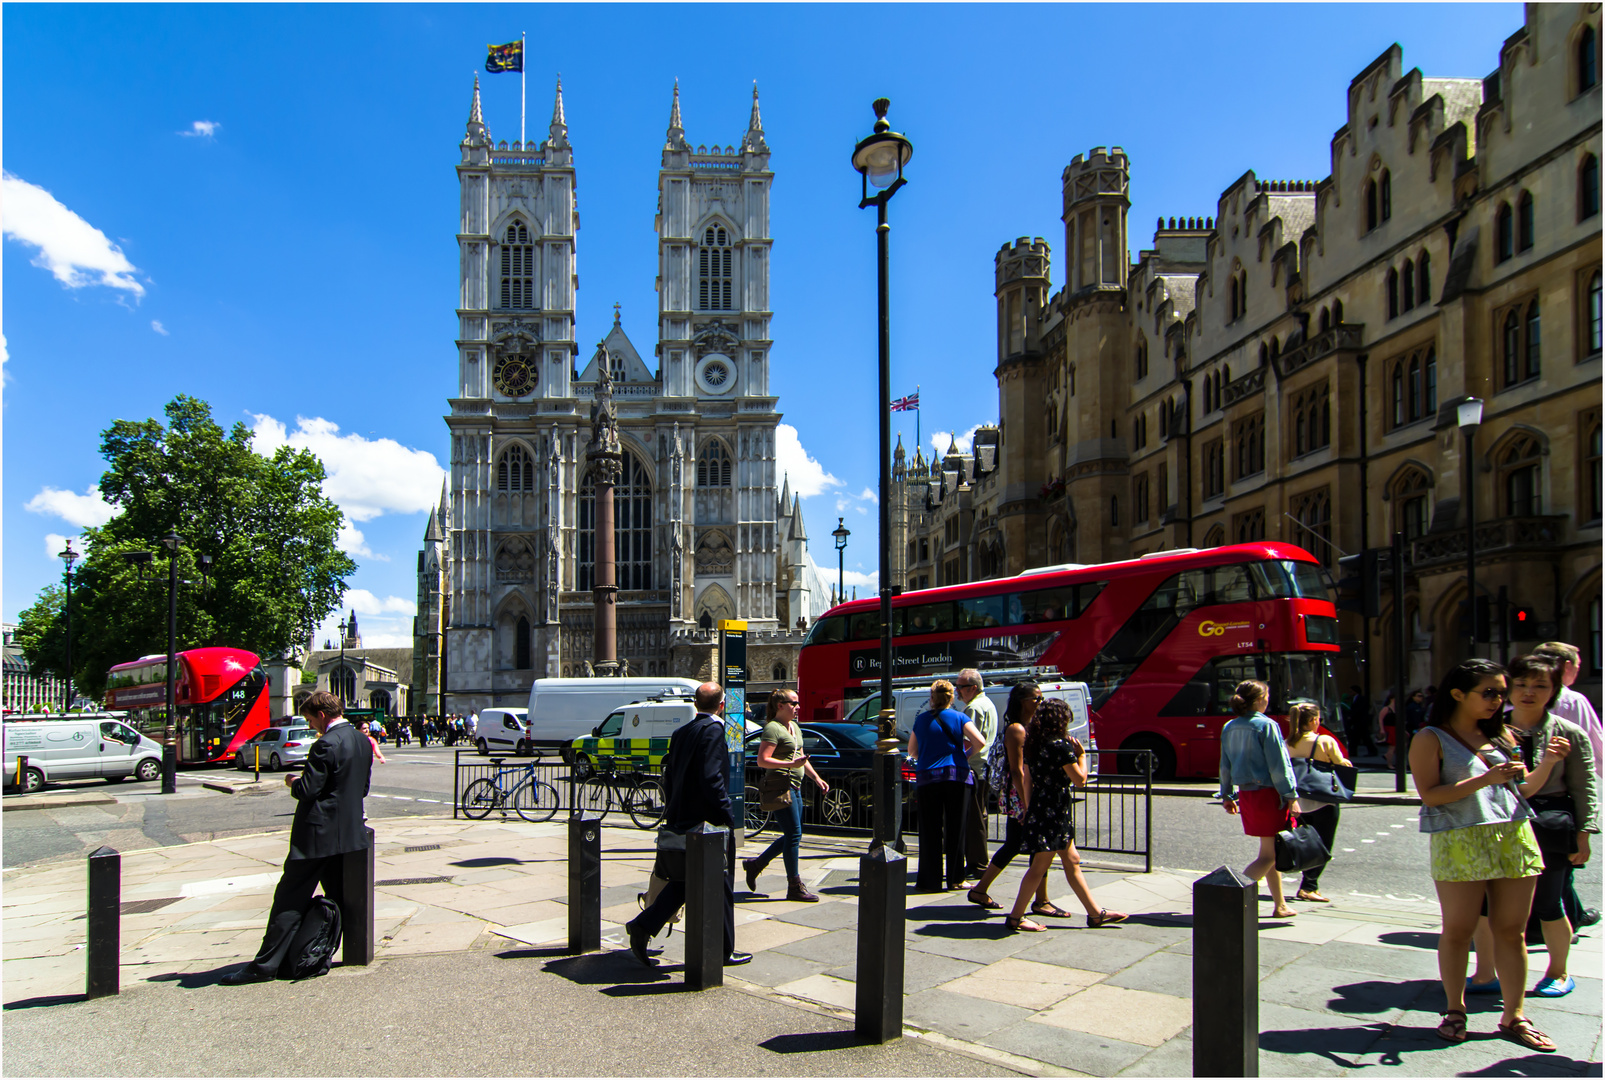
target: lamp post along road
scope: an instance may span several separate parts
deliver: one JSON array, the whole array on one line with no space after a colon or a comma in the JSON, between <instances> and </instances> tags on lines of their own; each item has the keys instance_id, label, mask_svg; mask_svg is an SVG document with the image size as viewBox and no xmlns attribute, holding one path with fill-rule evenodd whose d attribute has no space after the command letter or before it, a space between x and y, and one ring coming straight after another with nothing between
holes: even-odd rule
<instances>
[{"instance_id":1,"label":"lamp post along road","mask_svg":"<svg viewBox=\"0 0 1605 1080\"><path fill-rule=\"evenodd\" d=\"M845 590L844 581L844 552L850 532L844 525L844 518L839 518L838 528L832 532L835 542L835 547L838 552L839 570L837 593L839 597L844 595Z\"/></svg>"},{"instance_id":2,"label":"lamp post along road","mask_svg":"<svg viewBox=\"0 0 1605 1080\"><path fill-rule=\"evenodd\" d=\"M167 726L172 735L164 749L162 794L176 794L177 742L181 736L176 712L175 685L177 606L177 574L180 539L175 530L163 537L161 543L168 549L169 559L168 647L167 651L165 699Z\"/></svg>"},{"instance_id":3,"label":"lamp post along road","mask_svg":"<svg viewBox=\"0 0 1605 1080\"><path fill-rule=\"evenodd\" d=\"M872 133L857 144L851 159L861 178L861 209L874 206L877 211L879 434L879 576L881 630L879 735L873 793L873 836L868 854L861 860L855 1027L858 1036L880 1043L901 1036L904 981L904 932L906 909L906 861L898 848L901 830L901 769L892 692L892 584L890 580L891 405L889 307L889 248L888 201L904 185L903 168L912 156L911 142L891 129L886 117L890 100L881 97L872 103L876 118Z\"/></svg>"},{"instance_id":4,"label":"lamp post along road","mask_svg":"<svg viewBox=\"0 0 1605 1080\"><path fill-rule=\"evenodd\" d=\"M348 629L347 620L343 619L337 625L337 630L339 634L339 659L336 674L338 681L337 695L342 707L342 713L346 704L344 655Z\"/></svg>"},{"instance_id":5,"label":"lamp post along road","mask_svg":"<svg viewBox=\"0 0 1605 1080\"><path fill-rule=\"evenodd\" d=\"M1476 523L1474 443L1476 432L1481 422L1484 402L1477 397L1468 396L1457 405L1457 422L1464 436L1463 468L1466 474L1465 488L1466 508L1466 573L1467 593L1466 606L1470 631L1468 636L1473 647L1478 643L1475 532ZM1402 700L1397 707L1402 708Z\"/></svg>"},{"instance_id":6,"label":"lamp post along road","mask_svg":"<svg viewBox=\"0 0 1605 1080\"><path fill-rule=\"evenodd\" d=\"M72 588L72 573L74 564L80 557L80 553L74 550L69 539L59 557L65 562L65 633L66 637L65 680L63 714L67 713L72 707L73 696L72 669L72 625L71 610Z\"/></svg>"}]
</instances>

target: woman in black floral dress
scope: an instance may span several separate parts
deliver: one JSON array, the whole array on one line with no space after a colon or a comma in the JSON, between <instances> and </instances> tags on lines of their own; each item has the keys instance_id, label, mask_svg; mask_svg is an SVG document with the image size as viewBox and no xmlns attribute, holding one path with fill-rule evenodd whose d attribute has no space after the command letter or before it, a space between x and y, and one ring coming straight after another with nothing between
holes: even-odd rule
<instances>
[{"instance_id":1,"label":"woman in black floral dress","mask_svg":"<svg viewBox=\"0 0 1605 1080\"><path fill-rule=\"evenodd\" d=\"M1128 916L1099 907L1081 871L1079 855L1074 848L1074 827L1071 815L1071 785L1084 786L1088 775L1081 743L1067 736L1070 712L1067 702L1050 698L1039 707L1028 725L1024 753L1031 783L1022 828L1025 851L1030 855L1031 863L1021 883L1013 910L1005 922L1011 930L1041 931L1047 928L1025 918L1030 898L1043 881L1056 855L1061 861L1068 883L1087 911L1088 925L1094 928L1122 921Z\"/></svg>"}]
</instances>

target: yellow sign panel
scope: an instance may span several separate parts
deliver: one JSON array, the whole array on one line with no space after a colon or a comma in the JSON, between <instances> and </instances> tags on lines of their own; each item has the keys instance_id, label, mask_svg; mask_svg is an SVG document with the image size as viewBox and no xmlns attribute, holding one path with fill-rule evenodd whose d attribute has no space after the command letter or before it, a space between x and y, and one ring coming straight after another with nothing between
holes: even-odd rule
<instances>
[{"instance_id":1,"label":"yellow sign panel","mask_svg":"<svg viewBox=\"0 0 1605 1080\"><path fill-rule=\"evenodd\" d=\"M717 625L720 632L728 632L745 633L747 630L747 622L744 620L720 620Z\"/></svg>"}]
</instances>

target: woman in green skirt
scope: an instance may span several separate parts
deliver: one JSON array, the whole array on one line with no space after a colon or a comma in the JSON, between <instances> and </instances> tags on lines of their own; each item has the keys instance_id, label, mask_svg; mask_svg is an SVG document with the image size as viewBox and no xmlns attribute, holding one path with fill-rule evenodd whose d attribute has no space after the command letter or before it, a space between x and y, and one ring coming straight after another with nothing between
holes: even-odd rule
<instances>
[{"instance_id":1,"label":"woman in green skirt","mask_svg":"<svg viewBox=\"0 0 1605 1080\"><path fill-rule=\"evenodd\" d=\"M1526 771L1505 728L1502 712L1508 693L1506 670L1490 660L1470 659L1452 669L1440 684L1429 720L1409 750L1410 769L1421 800L1420 829L1430 835L1431 869L1443 916L1437 956L1447 1004L1438 1033L1449 1042L1465 1041L1467 1025L1465 998L1467 960L1484 899L1494 940L1495 967L1503 986L1525 987L1527 959L1523 934L1543 861L1528 821L1534 816L1516 788ZM1537 1052L1554 1052L1556 1044L1524 1017L1522 995L1507 995L1499 1027L1501 1036Z\"/></svg>"}]
</instances>

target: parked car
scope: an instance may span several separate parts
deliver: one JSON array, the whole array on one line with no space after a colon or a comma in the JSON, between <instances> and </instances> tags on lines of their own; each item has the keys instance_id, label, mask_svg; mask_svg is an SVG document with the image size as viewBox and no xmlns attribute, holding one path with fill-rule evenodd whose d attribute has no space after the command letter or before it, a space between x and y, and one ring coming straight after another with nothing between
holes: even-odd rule
<instances>
[{"instance_id":1,"label":"parked car","mask_svg":"<svg viewBox=\"0 0 1605 1080\"><path fill-rule=\"evenodd\" d=\"M832 788L822 794L814 783L805 780L801 793L805 801L805 821L810 817L821 824L838 827L867 824L869 819L877 736L874 727L855 723L803 721L798 724L803 737L803 748L815 770ZM756 800L755 786L759 772L756 759L762 733L761 729L748 733L745 742L749 800ZM913 790L912 777L905 768L904 800L911 798Z\"/></svg>"},{"instance_id":2,"label":"parked car","mask_svg":"<svg viewBox=\"0 0 1605 1080\"><path fill-rule=\"evenodd\" d=\"M238 770L254 770L260 759L260 767L266 771L274 771L294 765L304 765L312 743L318 737L310 727L269 727L241 745L236 754L235 765Z\"/></svg>"}]
</instances>

